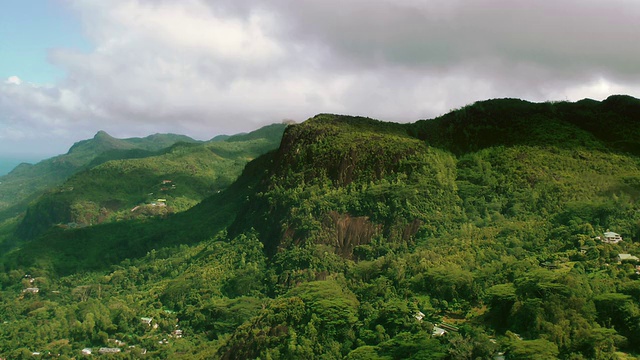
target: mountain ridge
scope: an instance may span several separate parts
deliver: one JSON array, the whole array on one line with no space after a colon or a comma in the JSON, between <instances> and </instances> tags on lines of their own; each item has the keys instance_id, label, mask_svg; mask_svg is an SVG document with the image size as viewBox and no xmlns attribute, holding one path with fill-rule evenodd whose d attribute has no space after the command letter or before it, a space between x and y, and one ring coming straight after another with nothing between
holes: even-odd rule
<instances>
[{"instance_id":1,"label":"mountain ridge","mask_svg":"<svg viewBox=\"0 0 640 360\"><path fill-rule=\"evenodd\" d=\"M455 359L460 358L557 359L617 358L640 352L640 309L638 275L632 255L640 256L640 157L635 152L640 115L638 99L615 96L601 102L586 100L575 103L532 103L508 98L479 102L429 121L401 125L361 117L321 114L285 130L279 147L249 161L236 181L188 210L162 218L136 219L71 230L54 228L0 258L1 307L11 319L0 330L0 354L14 354L19 347L31 346L72 355L87 346L103 346L111 337L147 349L149 356L208 358ZM10 336L41 322L48 325L38 336ZM618 232L625 241L610 244L601 238L606 231ZM158 329L139 324L141 315L153 317ZM24 290L32 285L27 273L41 289L36 295Z\"/></svg>"},{"instance_id":2,"label":"mountain ridge","mask_svg":"<svg viewBox=\"0 0 640 360\"><path fill-rule=\"evenodd\" d=\"M72 145L66 153L42 160L35 164L24 163L17 166L7 174L0 177L0 221L16 216L25 210L28 204L35 199L47 188L58 185L70 176L79 171L97 166L109 160L141 158L151 156L177 143L191 143L198 144L203 142L184 135L156 133L145 137L138 137L119 139L113 137L101 129L90 139L78 141Z\"/></svg>"},{"instance_id":3,"label":"mountain ridge","mask_svg":"<svg viewBox=\"0 0 640 360\"><path fill-rule=\"evenodd\" d=\"M98 156L59 186L50 190L29 206L17 229L17 235L24 239L33 238L55 224L78 226L87 226L139 216L165 216L170 213L184 211L204 198L229 186L241 171L246 162L274 148L279 144L284 125L274 124L244 135L240 138L213 142L182 142L180 137L155 134L135 142L157 141L160 137L172 145L153 151L164 144L134 148L119 145L125 141L112 138L104 132L99 132L93 142L77 144L70 152L79 151L88 144Z\"/></svg>"},{"instance_id":4,"label":"mountain ridge","mask_svg":"<svg viewBox=\"0 0 640 360\"><path fill-rule=\"evenodd\" d=\"M415 181L414 187L431 188L425 194L436 191L442 198L445 187L449 189L448 197L440 206L447 204L458 209L463 201L454 193L478 188L473 181L455 181L455 174L449 174L446 178L434 179L430 185L421 180L430 171L443 172L464 157L465 151L453 157L441 151L455 152L461 149L460 140L430 144L427 131L431 125L441 126L438 122L430 123L424 120L409 124L390 123L368 118L325 114L320 114L301 124L289 126L284 133L279 149L267 161L273 165L264 171L257 184L258 197L252 196L248 206L242 208L229 227L230 236L240 235L248 226L257 229L266 238L273 239L274 243L264 243L267 253L275 255L282 244L300 244L308 234L300 233L293 224L287 222L272 227L273 221L278 221L279 216L290 216L283 212L292 204L263 203L268 193L274 189L294 188L300 184L322 188L338 188L349 187L351 183L386 181L391 184L401 176L405 180ZM350 222L355 219L363 227L354 234L356 239L360 230L367 232L364 242L369 242L373 237L384 235L406 240L431 223L430 234L438 229L439 216L429 221L423 214L416 217L397 205L391 207L398 215L392 218L380 218L372 224L371 219L377 220L366 213L375 212L376 201L368 200L366 204L354 205L344 204L337 213L324 212L316 215L320 220L314 222L316 227L335 226L339 223ZM503 142L494 142L490 146L521 146L520 144L548 147L568 145L563 139L570 138L577 147L590 146L599 151L623 151L618 147L607 148L602 141L578 128L567 127L563 119L554 119L547 123L544 119L536 121L523 121L518 126L528 125L533 127L558 126L559 131L552 133L561 140L555 145L544 139L547 134L536 135L537 131L522 131L526 136L515 140L504 137L496 137ZM608 103L584 100L577 103L537 104L511 99L480 101L481 105L498 104L534 106L534 115L541 113L554 114L548 107L559 106L565 111L567 106L581 107L586 101L592 109L595 103L603 105ZM386 191L392 190L394 186L385 185L380 187L372 187L364 197L377 198ZM439 164L440 170L420 168L431 160ZM471 132L465 136L465 140L493 130L481 127L474 136ZM455 126L459 119L450 120L456 111L437 119L452 121ZM468 121L484 121L481 117L467 116ZM625 102L640 101L629 97L622 97ZM482 145L476 150L466 150L472 152L483 151ZM416 188L417 194L422 194L424 190ZM357 241L353 246L365 245ZM490 124L495 127L495 120L490 120ZM351 256L352 249L347 251L346 255ZM527 137L534 133L533 141ZM378 199L385 201L386 195Z\"/></svg>"}]
</instances>

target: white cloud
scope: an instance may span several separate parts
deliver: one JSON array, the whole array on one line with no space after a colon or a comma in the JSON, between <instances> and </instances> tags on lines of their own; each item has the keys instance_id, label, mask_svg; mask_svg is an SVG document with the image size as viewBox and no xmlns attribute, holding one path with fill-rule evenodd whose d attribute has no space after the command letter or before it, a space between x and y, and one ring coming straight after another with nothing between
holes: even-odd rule
<instances>
[{"instance_id":1,"label":"white cloud","mask_svg":"<svg viewBox=\"0 0 640 360\"><path fill-rule=\"evenodd\" d=\"M432 117L474 101L494 97L520 97L535 101L606 97L611 92L640 96L639 79L640 48L634 46L640 3L629 0L561 0L553 2L534 2L519 0L382 0L372 1L348 0L275 0L267 2L251 0L108 0L65 0L82 20L87 35L96 47L88 53L67 49L55 49L49 54L52 62L66 71L68 77L53 86L38 86L11 76L0 88L0 128L50 141L58 136L68 144L103 129L117 136L138 136L158 132L177 132L201 138L253 129L260 125L286 118L301 120L321 112L338 112L402 121Z\"/></svg>"},{"instance_id":2,"label":"white cloud","mask_svg":"<svg viewBox=\"0 0 640 360\"><path fill-rule=\"evenodd\" d=\"M9 76L5 82L7 84L19 85L23 82L22 81L18 76Z\"/></svg>"}]
</instances>

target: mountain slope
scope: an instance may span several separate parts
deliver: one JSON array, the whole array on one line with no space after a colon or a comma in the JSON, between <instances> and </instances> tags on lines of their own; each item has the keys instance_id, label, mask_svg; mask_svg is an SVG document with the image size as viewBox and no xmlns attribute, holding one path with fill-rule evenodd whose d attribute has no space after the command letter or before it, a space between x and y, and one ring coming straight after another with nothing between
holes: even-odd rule
<instances>
[{"instance_id":1,"label":"mountain slope","mask_svg":"<svg viewBox=\"0 0 640 360\"><path fill-rule=\"evenodd\" d=\"M241 172L246 163L256 157L277 147L285 127L281 124L275 124L244 136L247 140L219 141L203 144L179 143L154 155L138 159L112 160L78 173L37 200L28 210L16 233L23 238L33 238L55 224L59 224L80 227L113 221L152 216L165 216L170 213L183 211L193 206L205 198L229 186ZM77 147L69 152L78 151ZM157 139L158 135L149 138Z\"/></svg>"},{"instance_id":2,"label":"mountain slope","mask_svg":"<svg viewBox=\"0 0 640 360\"><path fill-rule=\"evenodd\" d=\"M6 254L2 260L5 268L26 268L43 266L51 271L50 275L70 275L77 272L94 271L103 271L127 259L133 260L144 256L153 249L160 249L198 243L216 236L218 232L223 231L235 218L238 211L252 191L261 175L263 166L270 161L268 156L264 156L249 164L243 171L243 175L228 188L207 198L200 203L186 211L163 217L140 218L76 229L51 228L49 231Z\"/></svg>"},{"instance_id":3,"label":"mountain slope","mask_svg":"<svg viewBox=\"0 0 640 360\"><path fill-rule=\"evenodd\" d=\"M167 134L157 134L145 138L115 139L103 131L99 131L92 139L80 141L72 146L68 153L44 160L34 165L30 164L21 164L8 174L0 177L0 220L10 218L24 211L28 203L38 197L43 191L49 187L61 184L64 180L73 174L85 168L95 166L102 162L113 159L138 158L148 156L159 150L179 142L195 143L196 141L186 136Z\"/></svg>"},{"instance_id":4,"label":"mountain slope","mask_svg":"<svg viewBox=\"0 0 640 360\"><path fill-rule=\"evenodd\" d=\"M287 291L344 272L349 288L370 313L345 326L357 334L352 339L367 339L367 331L386 329L388 336L405 336L389 322L390 314L383 315L387 301L418 304L421 310L435 306L443 314L468 315L471 307L489 305L489 312L468 326L523 334L526 341L504 339L503 347L516 354L539 344L549 357L592 356L599 331L607 331L613 339L606 351L630 344L637 343L634 321L640 320L640 303L625 296L634 286L635 273L624 265L609 270L608 265L618 253L640 254L640 247L632 241L639 238L640 159L634 153L639 140L632 137L640 128L640 112L634 111L640 100L623 97L624 106L612 106L619 98L613 97L584 109L584 103L533 104L515 100L491 100L435 120L406 125L383 124L369 119L322 115L287 130L273 167L229 230L231 238L255 230L271 259L277 300L288 298ZM237 330L219 355L228 357L244 343L256 349L244 356L264 356L271 351L287 351L282 347L254 337L255 332L275 333L282 324L294 329L283 335L318 341L304 325L305 321L279 320L257 320ZM597 241L597 236L610 229L621 232L628 242L612 248ZM355 351L369 351L374 357L388 355L388 342L368 340ZM307 316L320 310L310 301L299 310ZM335 335L325 346L343 344L345 340ZM567 322L566 330L552 330L558 322ZM405 305L404 321L416 311ZM617 276L618 280L604 285L601 279ZM417 334L409 322L400 328ZM262 316L277 319L267 309ZM419 303L426 295L429 303ZM553 336L566 336L562 342ZM416 140L427 140L430 147ZM595 305L596 313L586 310ZM610 327L617 322L616 333Z\"/></svg>"},{"instance_id":5,"label":"mountain slope","mask_svg":"<svg viewBox=\"0 0 640 360\"><path fill-rule=\"evenodd\" d=\"M302 243L309 239L335 238L335 231L354 232L333 247L353 247L381 236L392 241L413 236L416 231L431 235L447 230L447 224L463 221L462 207L482 196L502 213L516 213L524 208L539 216L558 211L570 201L604 201L617 191L636 199L638 191L635 187L637 164L635 158L623 155L638 128L638 114L625 107L610 106L619 97L612 97L584 111L584 103L535 104L519 100L505 99L480 102L434 120L426 120L411 124L382 123L371 119L329 115L320 115L299 126L293 126L285 133L274 168L251 204L230 229L236 235L251 225L271 241L264 246L272 254L279 248ZM535 207L542 201L524 196L556 196L554 208ZM606 134L593 124L595 117L610 123ZM472 212L487 212L485 204ZM352 222L362 224L352 229ZM542 195L555 190L555 195ZM627 104L634 102L624 97Z\"/></svg>"},{"instance_id":6,"label":"mountain slope","mask_svg":"<svg viewBox=\"0 0 640 360\"><path fill-rule=\"evenodd\" d=\"M432 120L408 124L392 124L364 118L323 114L286 130L279 148L248 163L238 181L189 210L168 217L118 222L74 230L55 229L2 258L0 307L8 320L0 329L0 354L9 356L28 346L74 356L84 347L104 347L110 339L123 339L155 358L280 358L493 359L501 353L508 359L568 359L617 358L620 351L640 352L640 288L634 260L618 254L640 255L640 159L633 150L640 142L632 135L640 131L639 99L614 96L602 102L535 104L510 99L481 102ZM605 231L618 231L625 240L614 244L601 241ZM140 324L140 316L153 316L158 328ZM37 337L20 330L41 327ZM26 290L34 283L42 289L37 294ZM436 329L448 331L444 337L431 336ZM185 330L181 338L173 330Z\"/></svg>"},{"instance_id":7,"label":"mountain slope","mask_svg":"<svg viewBox=\"0 0 640 360\"><path fill-rule=\"evenodd\" d=\"M455 158L445 152L429 148L421 141L407 135L405 125L385 123L369 119L328 115L320 115L299 126L292 126L285 134L272 171L255 197L230 229L231 236L253 226L270 243L265 243L266 252L273 255L281 246L287 248L294 244L300 245L309 237L332 239L336 232L346 232L348 236L338 239L338 243L327 245L348 256L355 246L368 244L376 235L393 239L413 237L419 223L429 220L435 226L443 221L437 213L438 208L449 206L453 211L445 216L457 216L454 209L460 205L455 193ZM403 206L405 201L417 202L420 197L432 197L438 198L425 208L410 208Z\"/></svg>"},{"instance_id":8,"label":"mountain slope","mask_svg":"<svg viewBox=\"0 0 640 360\"><path fill-rule=\"evenodd\" d=\"M391 124L363 118L321 115L288 129L270 167L264 169L255 192L229 229L231 237L253 227L265 242L265 250L271 255L295 245L319 242L347 257L353 256L353 251L364 251L369 243L383 239L401 244L418 235L423 238L455 230L459 223L488 215L522 217L540 217L555 213L574 203L607 202L614 195L637 199L636 158L617 153L619 149L599 139L595 135L562 119L574 109L573 119L583 116L583 102L572 104L533 104L516 100L494 100L482 103L482 107L496 107L506 112L504 102L513 105L514 128L501 129L506 135L487 139L482 137L510 121L496 123L495 111L481 112L489 117L449 114L439 119L408 124ZM633 114L625 110L618 114L621 120L633 125ZM536 121L530 120L545 112L562 116ZM463 139L452 138L464 124ZM609 106L608 100L597 104L593 111ZM465 145L467 154L457 158L449 152L462 152ZM421 142L422 137L439 145L430 147ZM628 235L636 236L636 227L627 226ZM442 138L434 136L435 130L443 130ZM478 152L470 151L472 147L486 148ZM465 116L467 122L462 125L457 121Z\"/></svg>"},{"instance_id":9,"label":"mountain slope","mask_svg":"<svg viewBox=\"0 0 640 360\"><path fill-rule=\"evenodd\" d=\"M552 146L568 148L579 146L629 152L637 154L638 122L637 115L640 111L638 99L627 96L612 96L601 102L586 99L575 103L562 102L556 103L532 103L517 99L501 99L480 101L432 120L423 120L410 125L410 133L434 146L444 148L457 154L500 145L509 146L513 145Z\"/></svg>"}]
</instances>

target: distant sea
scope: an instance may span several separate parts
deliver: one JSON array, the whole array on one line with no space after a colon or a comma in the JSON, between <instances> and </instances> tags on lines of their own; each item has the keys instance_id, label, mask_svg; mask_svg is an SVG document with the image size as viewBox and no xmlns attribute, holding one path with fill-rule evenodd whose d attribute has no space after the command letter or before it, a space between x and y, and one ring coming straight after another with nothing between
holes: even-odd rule
<instances>
[{"instance_id":1,"label":"distant sea","mask_svg":"<svg viewBox=\"0 0 640 360\"><path fill-rule=\"evenodd\" d=\"M18 165L22 163L29 163L34 164L42 159L32 158L34 157L26 158L16 158L0 157L0 176L6 175Z\"/></svg>"}]
</instances>

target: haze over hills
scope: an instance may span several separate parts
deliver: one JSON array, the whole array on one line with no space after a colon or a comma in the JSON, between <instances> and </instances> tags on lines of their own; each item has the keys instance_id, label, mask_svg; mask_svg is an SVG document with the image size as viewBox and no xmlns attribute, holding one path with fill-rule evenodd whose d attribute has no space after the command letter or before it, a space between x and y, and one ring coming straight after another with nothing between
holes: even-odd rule
<instances>
[{"instance_id":1,"label":"haze over hills","mask_svg":"<svg viewBox=\"0 0 640 360\"><path fill-rule=\"evenodd\" d=\"M124 340L119 357L136 357L142 349L155 358L491 359L502 354L508 359L625 359L640 351L640 288L635 256L640 256L640 139L640 99L615 95L606 100L537 104L515 99L484 100L432 120L400 125L361 117L322 114L286 129L279 145L248 163L237 180L184 211L169 215L129 219L76 229L49 226L2 257L0 309L5 322L0 328L0 355L18 357L32 349L78 357L83 347L98 348ZM95 180L95 190L119 178L123 169L147 168L156 173L168 165L154 166L159 157L107 162L69 179L74 189ZM215 143L173 145L162 156L162 161L184 163L181 152L235 151ZM254 133L224 140L229 145L260 140ZM624 240L605 242L604 232L618 232ZM36 211L30 221L39 221Z\"/></svg>"},{"instance_id":2,"label":"haze over hills","mask_svg":"<svg viewBox=\"0 0 640 360\"><path fill-rule=\"evenodd\" d=\"M4 176L10 172L19 165L24 162L29 163L33 163L39 161L36 157L27 155L23 156L9 156L5 155L5 157L0 157L0 176Z\"/></svg>"}]
</instances>

